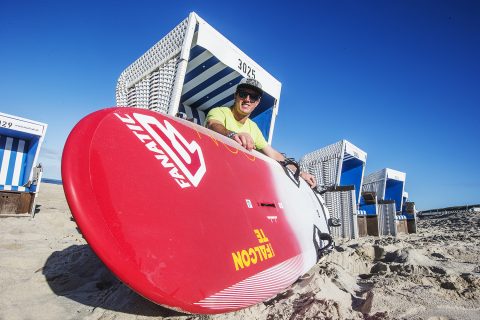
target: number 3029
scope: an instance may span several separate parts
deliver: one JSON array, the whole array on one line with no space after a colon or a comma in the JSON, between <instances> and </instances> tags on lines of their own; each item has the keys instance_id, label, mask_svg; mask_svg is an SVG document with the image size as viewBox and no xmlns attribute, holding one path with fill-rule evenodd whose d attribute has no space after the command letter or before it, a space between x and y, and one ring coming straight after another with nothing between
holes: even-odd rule
<instances>
[{"instance_id":1,"label":"number 3029","mask_svg":"<svg viewBox=\"0 0 480 320\"><path fill-rule=\"evenodd\" d=\"M239 63L238 65L238 69L242 72L247 75L248 78L252 78L255 79L255 70L248 65L243 61L240 59L238 59Z\"/></svg>"}]
</instances>

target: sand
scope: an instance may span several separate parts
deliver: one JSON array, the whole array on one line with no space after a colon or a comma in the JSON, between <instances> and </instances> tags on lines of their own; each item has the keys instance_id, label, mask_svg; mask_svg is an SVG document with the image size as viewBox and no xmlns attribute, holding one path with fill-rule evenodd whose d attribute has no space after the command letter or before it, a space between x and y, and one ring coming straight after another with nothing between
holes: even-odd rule
<instances>
[{"instance_id":1,"label":"sand","mask_svg":"<svg viewBox=\"0 0 480 320\"><path fill-rule=\"evenodd\" d=\"M78 231L69 211L61 185L43 184L37 203L40 207L35 219L15 217L0 218L0 319L247 319L480 319L480 215L466 212L441 218L419 220L417 234L381 238L369 237L337 243L333 251L287 290L268 301L240 311L221 315L209 316L186 315L160 307L144 299L117 280L92 252Z\"/></svg>"}]
</instances>

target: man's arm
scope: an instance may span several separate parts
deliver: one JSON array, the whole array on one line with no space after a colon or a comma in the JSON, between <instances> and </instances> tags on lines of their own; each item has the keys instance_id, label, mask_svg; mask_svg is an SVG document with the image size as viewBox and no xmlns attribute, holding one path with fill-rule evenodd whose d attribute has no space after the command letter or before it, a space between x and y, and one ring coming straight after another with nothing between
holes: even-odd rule
<instances>
[{"instance_id":1,"label":"man's arm","mask_svg":"<svg viewBox=\"0 0 480 320\"><path fill-rule=\"evenodd\" d=\"M254 146L254 142L252 137L247 133L240 132L242 133L237 133L231 138L248 150L252 150ZM233 131L228 130L220 121L211 119L206 122L206 127L212 130L225 136L227 136ZM259 150L266 155L271 158L278 161L284 161L285 157L279 152L274 149L274 148L267 144L263 149ZM313 175L306 172L300 172L300 175L313 189L316 185L316 181ZM295 166L290 165L289 168L295 172L296 170Z\"/></svg>"},{"instance_id":2,"label":"man's arm","mask_svg":"<svg viewBox=\"0 0 480 320\"><path fill-rule=\"evenodd\" d=\"M212 119L210 119L209 121L208 119L206 126L207 128L212 130L225 136L227 136L231 133L235 133L232 138L234 140L249 151L253 149L254 145L254 142L252 137L247 133L242 132L240 133L236 133L227 129L226 128L220 121Z\"/></svg>"},{"instance_id":3,"label":"man's arm","mask_svg":"<svg viewBox=\"0 0 480 320\"><path fill-rule=\"evenodd\" d=\"M278 161L284 161L285 159L284 155L277 151L272 147L269 144L262 149L260 151L271 158ZM314 176L306 172L301 171L300 173L300 177L302 177L311 187L312 188L316 187L316 180ZM289 168L294 172L296 171L296 167L292 165L289 165Z\"/></svg>"},{"instance_id":4,"label":"man's arm","mask_svg":"<svg viewBox=\"0 0 480 320\"><path fill-rule=\"evenodd\" d=\"M228 130L220 121L211 119L207 121L206 126L207 128L212 130L216 132L225 136L227 136L231 131Z\"/></svg>"}]
</instances>

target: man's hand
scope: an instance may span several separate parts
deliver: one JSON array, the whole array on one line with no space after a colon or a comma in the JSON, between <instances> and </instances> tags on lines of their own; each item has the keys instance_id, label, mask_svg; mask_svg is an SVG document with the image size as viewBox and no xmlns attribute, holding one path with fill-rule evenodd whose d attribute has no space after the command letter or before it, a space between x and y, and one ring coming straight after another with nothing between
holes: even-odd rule
<instances>
[{"instance_id":1,"label":"man's hand","mask_svg":"<svg viewBox=\"0 0 480 320\"><path fill-rule=\"evenodd\" d=\"M254 148L255 145L253 139L250 134L242 132L238 133L234 134L236 135L231 136L231 139L235 140L236 142L245 148L250 151ZM207 123L206 127L212 130L225 136L228 136L234 132L231 131L226 129L224 125L220 122L216 120L208 120Z\"/></svg>"},{"instance_id":2,"label":"man's hand","mask_svg":"<svg viewBox=\"0 0 480 320\"><path fill-rule=\"evenodd\" d=\"M259 150L266 155L278 161L284 161L285 159L284 155L280 153L273 148L269 145L268 145L262 149L263 150ZM299 176L305 180L310 186L311 188L315 188L317 184L314 176L306 172L300 172ZM292 165L288 165L289 168L294 172L296 171L296 167Z\"/></svg>"},{"instance_id":3,"label":"man's hand","mask_svg":"<svg viewBox=\"0 0 480 320\"><path fill-rule=\"evenodd\" d=\"M236 134L231 138L234 140L238 143L245 148L250 151L254 148L254 143L253 139L250 134L242 132L240 132Z\"/></svg>"},{"instance_id":4,"label":"man's hand","mask_svg":"<svg viewBox=\"0 0 480 320\"><path fill-rule=\"evenodd\" d=\"M316 180L314 176L312 174L305 172L301 171L303 172L300 172L300 177L304 179L310 186L311 188L315 188L316 186Z\"/></svg>"}]
</instances>

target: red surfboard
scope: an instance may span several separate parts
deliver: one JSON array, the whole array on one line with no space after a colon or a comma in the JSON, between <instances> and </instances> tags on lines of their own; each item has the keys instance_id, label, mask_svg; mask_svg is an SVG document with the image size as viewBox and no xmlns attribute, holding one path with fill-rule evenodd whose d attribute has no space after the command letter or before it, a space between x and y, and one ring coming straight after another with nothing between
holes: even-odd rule
<instances>
[{"instance_id":1,"label":"red surfboard","mask_svg":"<svg viewBox=\"0 0 480 320\"><path fill-rule=\"evenodd\" d=\"M147 299L170 308L191 313L223 313L247 307L270 298L285 289L314 265L327 245L328 229L328 212L322 199L313 192L306 183L277 162L255 151L249 152L230 139L190 122L151 111L134 108L111 108L95 112L82 119L71 132L65 146L62 159L62 176L66 197L74 218L88 243L103 262L120 280Z\"/></svg>"}]
</instances>

